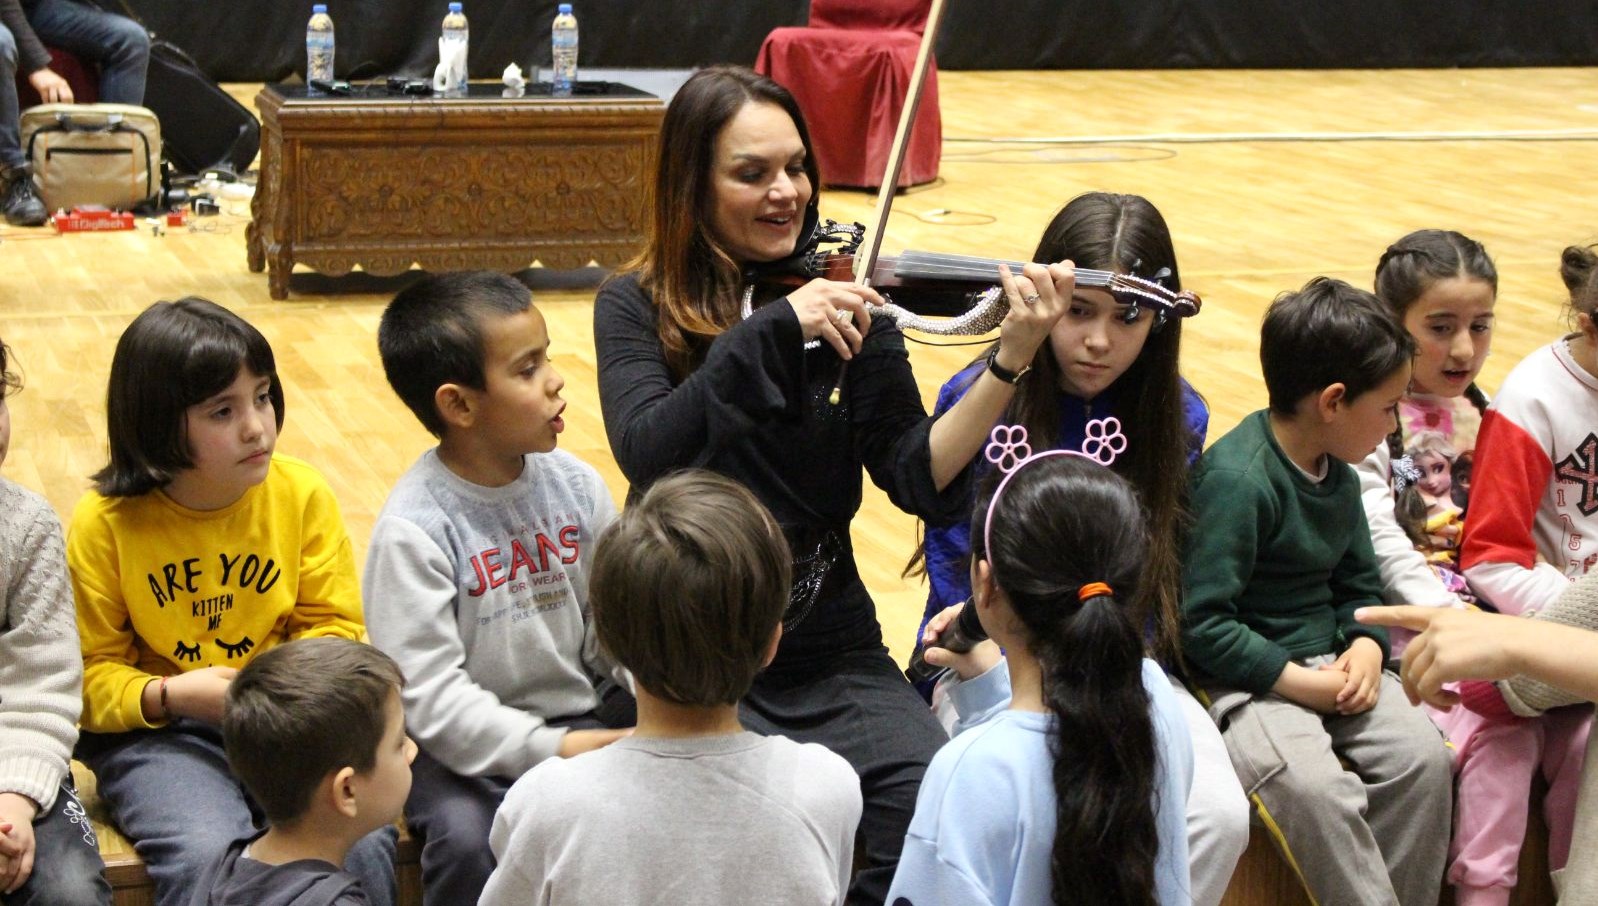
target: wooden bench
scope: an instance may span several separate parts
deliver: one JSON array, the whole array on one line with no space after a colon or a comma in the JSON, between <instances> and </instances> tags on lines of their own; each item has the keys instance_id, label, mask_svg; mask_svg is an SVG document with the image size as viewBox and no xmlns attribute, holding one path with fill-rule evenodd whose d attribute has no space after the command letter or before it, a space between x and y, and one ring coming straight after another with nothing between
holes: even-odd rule
<instances>
[{"instance_id":1,"label":"wooden bench","mask_svg":"<svg viewBox=\"0 0 1598 906\"><path fill-rule=\"evenodd\" d=\"M1257 826L1252 829L1250 843L1236 869L1222 906L1313 906L1298 879L1263 828ZM114 906L154 906L153 891L146 869L128 839L112 824L107 807L97 797L94 776L81 764L74 761L72 766L80 798L95 827L108 878L114 890ZM1520 882L1512 897L1511 906L1554 906L1555 900L1547 870L1547 832L1539 807L1533 807L1520 859ZM422 906L419 858L420 846L401 826L396 862L399 906ZM1439 906L1453 906L1452 891L1445 885ZM1534 802L1540 803L1543 791L1540 787L1534 794Z\"/></svg>"},{"instance_id":2,"label":"wooden bench","mask_svg":"<svg viewBox=\"0 0 1598 906\"><path fill-rule=\"evenodd\" d=\"M155 906L153 887L144 865L131 843L115 826L105 803L98 799L95 779L92 772L75 760L71 765L79 796L93 824L106 869L105 874L113 889L113 903L117 906ZM396 870L398 882L398 906L422 906L421 885L419 861L420 846L401 826L396 859Z\"/></svg>"}]
</instances>

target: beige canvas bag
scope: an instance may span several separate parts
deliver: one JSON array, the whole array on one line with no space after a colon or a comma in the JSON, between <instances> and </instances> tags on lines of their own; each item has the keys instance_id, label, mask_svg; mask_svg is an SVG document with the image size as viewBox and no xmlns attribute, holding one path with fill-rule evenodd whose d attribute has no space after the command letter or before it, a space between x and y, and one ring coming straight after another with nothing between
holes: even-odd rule
<instances>
[{"instance_id":1,"label":"beige canvas bag","mask_svg":"<svg viewBox=\"0 0 1598 906\"><path fill-rule=\"evenodd\" d=\"M115 104L47 104L30 108L21 114L21 141L34 171L34 177L44 202L51 211L82 205L97 205L126 210L158 196L161 190L160 162L162 153L159 121L151 111L139 106Z\"/></svg>"}]
</instances>

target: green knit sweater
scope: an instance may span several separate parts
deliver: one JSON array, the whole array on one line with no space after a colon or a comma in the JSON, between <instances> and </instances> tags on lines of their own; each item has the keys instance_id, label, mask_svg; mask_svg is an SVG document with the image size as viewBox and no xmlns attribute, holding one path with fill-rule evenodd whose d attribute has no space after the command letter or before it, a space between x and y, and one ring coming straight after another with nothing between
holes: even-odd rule
<instances>
[{"instance_id":1,"label":"green knit sweater","mask_svg":"<svg viewBox=\"0 0 1598 906\"><path fill-rule=\"evenodd\" d=\"M1342 652L1356 636L1369 636L1381 646L1385 662L1389 652L1386 631L1354 622L1354 609L1380 603L1381 581L1354 469L1334 459L1319 484L1306 477L1285 454L1270 429L1266 410L1252 414L1204 453L1191 478L1192 525L1184 564L1183 653L1200 677L1257 694L1268 693L1289 661Z\"/></svg>"}]
</instances>

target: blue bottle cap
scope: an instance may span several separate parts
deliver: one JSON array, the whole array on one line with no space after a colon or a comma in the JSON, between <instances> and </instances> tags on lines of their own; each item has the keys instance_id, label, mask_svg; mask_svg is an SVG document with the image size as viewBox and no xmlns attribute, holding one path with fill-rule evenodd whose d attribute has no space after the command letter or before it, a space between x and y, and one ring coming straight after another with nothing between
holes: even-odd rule
<instances>
[{"instance_id":1,"label":"blue bottle cap","mask_svg":"<svg viewBox=\"0 0 1598 906\"><path fill-rule=\"evenodd\" d=\"M572 13L572 5L569 3L562 3L558 5L558 13L564 15Z\"/></svg>"},{"instance_id":2,"label":"blue bottle cap","mask_svg":"<svg viewBox=\"0 0 1598 906\"><path fill-rule=\"evenodd\" d=\"M324 4L313 4L313 15L320 14L326 14L327 10L327 6Z\"/></svg>"},{"instance_id":3,"label":"blue bottle cap","mask_svg":"<svg viewBox=\"0 0 1598 906\"><path fill-rule=\"evenodd\" d=\"M462 12L462 3L458 2L450 2L448 5L448 11L451 13L458 13Z\"/></svg>"}]
</instances>

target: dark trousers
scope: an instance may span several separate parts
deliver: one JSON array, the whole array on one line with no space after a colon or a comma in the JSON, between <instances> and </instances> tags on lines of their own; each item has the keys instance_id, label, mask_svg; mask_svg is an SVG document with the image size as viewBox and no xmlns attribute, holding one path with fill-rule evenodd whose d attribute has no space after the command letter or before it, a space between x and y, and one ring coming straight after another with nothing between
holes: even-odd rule
<instances>
[{"instance_id":1,"label":"dark trousers","mask_svg":"<svg viewBox=\"0 0 1598 906\"><path fill-rule=\"evenodd\" d=\"M405 807L408 830L422 840L421 867L424 906L453 906L477 903L496 864L488 842L493 818L516 777L470 776L458 775L419 748L412 765L412 788ZM595 713L572 718L548 719L548 725L578 729L631 726L636 722L636 711L631 695L618 688Z\"/></svg>"},{"instance_id":2,"label":"dark trousers","mask_svg":"<svg viewBox=\"0 0 1598 906\"><path fill-rule=\"evenodd\" d=\"M101 68L100 99L105 102L138 105L143 103L149 53L149 38L144 28L131 20L74 0L40 0L27 11L28 24L43 43L66 50L87 61L97 63ZM0 166L11 167L25 162L25 150L20 147L19 103L14 80L20 65L15 37L4 26L0 26Z\"/></svg>"},{"instance_id":3,"label":"dark trousers","mask_svg":"<svg viewBox=\"0 0 1598 906\"><path fill-rule=\"evenodd\" d=\"M859 775L864 806L859 833L865 864L850 889L848 903L883 904L895 871L927 764L948 737L885 648L837 656L823 673L794 684L770 677L760 679L741 704L740 717L746 729L766 735L781 735L802 743L819 743L847 760Z\"/></svg>"},{"instance_id":4,"label":"dark trousers","mask_svg":"<svg viewBox=\"0 0 1598 906\"><path fill-rule=\"evenodd\" d=\"M112 889L103 876L104 865L98 851L97 839L89 819L70 784L70 777L62 785L51 808L37 815L33 824L35 855L32 871L27 881L15 892L0 899L11 906L112 906Z\"/></svg>"}]
</instances>

